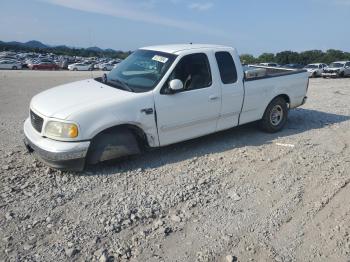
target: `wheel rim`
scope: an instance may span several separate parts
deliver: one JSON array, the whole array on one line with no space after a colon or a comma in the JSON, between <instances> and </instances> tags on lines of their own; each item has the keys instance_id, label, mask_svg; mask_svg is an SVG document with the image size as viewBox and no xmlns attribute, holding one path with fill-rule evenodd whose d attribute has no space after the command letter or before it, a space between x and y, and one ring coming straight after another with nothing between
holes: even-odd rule
<instances>
[{"instance_id":1,"label":"wheel rim","mask_svg":"<svg viewBox=\"0 0 350 262\"><path fill-rule=\"evenodd\" d=\"M270 121L273 126L277 126L282 122L283 118L283 108L279 105L275 105L272 109L270 115Z\"/></svg>"}]
</instances>

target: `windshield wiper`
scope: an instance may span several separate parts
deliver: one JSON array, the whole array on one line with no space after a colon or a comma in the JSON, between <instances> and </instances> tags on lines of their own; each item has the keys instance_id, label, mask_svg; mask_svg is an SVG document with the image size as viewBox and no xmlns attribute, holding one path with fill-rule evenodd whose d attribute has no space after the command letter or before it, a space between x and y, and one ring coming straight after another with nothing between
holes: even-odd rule
<instances>
[{"instance_id":1,"label":"windshield wiper","mask_svg":"<svg viewBox=\"0 0 350 262\"><path fill-rule=\"evenodd\" d=\"M111 82L114 83L112 82L119 84L119 87L121 84L121 87L125 90L132 92L134 92L136 91L124 82L120 80L116 79L110 79L108 80L107 81L107 82Z\"/></svg>"}]
</instances>

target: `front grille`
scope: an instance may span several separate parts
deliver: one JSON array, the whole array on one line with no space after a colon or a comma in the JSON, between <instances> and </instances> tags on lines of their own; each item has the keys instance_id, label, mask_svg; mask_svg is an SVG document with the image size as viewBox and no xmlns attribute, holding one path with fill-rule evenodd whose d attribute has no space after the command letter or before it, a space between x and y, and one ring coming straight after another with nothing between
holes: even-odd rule
<instances>
[{"instance_id":1,"label":"front grille","mask_svg":"<svg viewBox=\"0 0 350 262\"><path fill-rule=\"evenodd\" d=\"M30 109L30 115L31 123L35 130L36 130L40 133L42 130L43 122L43 118L42 118L36 114L32 111Z\"/></svg>"}]
</instances>

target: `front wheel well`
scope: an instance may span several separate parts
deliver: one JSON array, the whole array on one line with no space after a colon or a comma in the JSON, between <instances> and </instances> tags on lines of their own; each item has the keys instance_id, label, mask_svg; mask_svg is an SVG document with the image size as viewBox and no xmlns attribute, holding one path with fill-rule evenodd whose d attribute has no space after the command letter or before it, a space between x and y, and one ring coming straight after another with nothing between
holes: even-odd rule
<instances>
[{"instance_id":1,"label":"front wheel well","mask_svg":"<svg viewBox=\"0 0 350 262\"><path fill-rule=\"evenodd\" d=\"M95 135L91 142L88 152L87 159L88 164L95 164L103 161L121 157L124 156L137 154L141 152L148 147L147 139L145 133L140 127L132 125L126 124L124 125L120 125L108 128L102 131Z\"/></svg>"},{"instance_id":2,"label":"front wheel well","mask_svg":"<svg viewBox=\"0 0 350 262\"><path fill-rule=\"evenodd\" d=\"M113 126L101 131L97 134L96 134L92 140L99 136L103 134L115 134L119 131L122 130L126 130L133 134L137 140L138 144L143 147L147 147L149 146L146 134L145 133L141 128L135 125L129 124L120 124L122 125Z\"/></svg>"}]
</instances>

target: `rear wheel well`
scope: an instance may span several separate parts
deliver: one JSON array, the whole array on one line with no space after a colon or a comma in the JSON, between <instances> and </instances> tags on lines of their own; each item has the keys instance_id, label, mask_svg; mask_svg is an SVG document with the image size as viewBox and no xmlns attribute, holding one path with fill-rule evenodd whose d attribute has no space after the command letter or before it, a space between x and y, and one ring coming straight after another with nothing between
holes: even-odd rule
<instances>
[{"instance_id":1,"label":"rear wheel well","mask_svg":"<svg viewBox=\"0 0 350 262\"><path fill-rule=\"evenodd\" d=\"M275 97L271 100L269 104L275 99L278 97L279 97L283 98L286 102L288 106L289 109L290 105L290 100L289 96L285 94L280 94L282 95L279 95Z\"/></svg>"}]
</instances>

